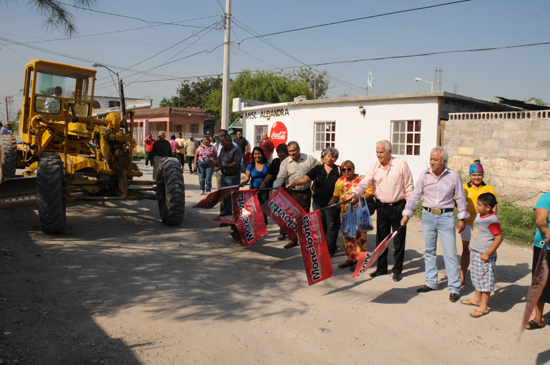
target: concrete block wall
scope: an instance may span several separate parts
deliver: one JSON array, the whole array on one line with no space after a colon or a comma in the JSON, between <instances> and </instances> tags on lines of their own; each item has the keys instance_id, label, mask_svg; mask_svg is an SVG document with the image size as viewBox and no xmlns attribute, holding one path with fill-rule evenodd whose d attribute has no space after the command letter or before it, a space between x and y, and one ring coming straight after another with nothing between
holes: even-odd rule
<instances>
[{"instance_id":1,"label":"concrete block wall","mask_svg":"<svg viewBox=\"0 0 550 365\"><path fill-rule=\"evenodd\" d=\"M480 159L485 171L485 182L493 186L500 198L506 197L518 204L532 207L543 193L550 191L550 111L524 111L508 112L451 113L446 124L444 139L445 147L449 154L449 167L466 175L470 166L475 159Z\"/></svg>"}]
</instances>

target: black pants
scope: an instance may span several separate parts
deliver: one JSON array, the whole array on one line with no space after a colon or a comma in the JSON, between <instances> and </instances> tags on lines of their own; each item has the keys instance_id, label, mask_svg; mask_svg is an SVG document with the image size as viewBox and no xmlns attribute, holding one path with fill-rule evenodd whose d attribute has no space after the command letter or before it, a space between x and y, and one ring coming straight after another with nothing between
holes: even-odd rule
<instances>
[{"instance_id":1,"label":"black pants","mask_svg":"<svg viewBox=\"0 0 550 365\"><path fill-rule=\"evenodd\" d=\"M182 167L182 172L183 170L183 168L185 164L185 158L184 154L180 153L178 153L177 152L176 157L180 163Z\"/></svg>"},{"instance_id":2,"label":"black pants","mask_svg":"<svg viewBox=\"0 0 550 365\"><path fill-rule=\"evenodd\" d=\"M265 190L259 190L257 193L258 199L261 207L262 206L263 206L265 202L269 199L269 191ZM263 214L264 221L267 226L267 216L265 213L261 213Z\"/></svg>"},{"instance_id":3,"label":"black pants","mask_svg":"<svg viewBox=\"0 0 550 365\"><path fill-rule=\"evenodd\" d=\"M401 202L391 206L377 202L377 245L379 245L386 237L389 233L396 231L401 227L402 213L406 204L406 200L402 200ZM394 260L393 273L401 273L403 266L405 250L406 226L399 231L399 232L393 241L394 249ZM377 262L378 270L387 271L388 266L388 262L387 258L388 254L388 249L386 249L379 258Z\"/></svg>"},{"instance_id":4,"label":"black pants","mask_svg":"<svg viewBox=\"0 0 550 365\"><path fill-rule=\"evenodd\" d=\"M190 173L197 172L193 170L194 160L194 156L186 156L186 158L189 168Z\"/></svg>"},{"instance_id":5,"label":"black pants","mask_svg":"<svg viewBox=\"0 0 550 365\"><path fill-rule=\"evenodd\" d=\"M312 194L311 189L307 188L309 189L297 191L299 190L289 190L287 191L292 198L307 212L309 213L310 211L311 202ZM297 242L298 242L298 237L295 238L290 241Z\"/></svg>"}]
</instances>

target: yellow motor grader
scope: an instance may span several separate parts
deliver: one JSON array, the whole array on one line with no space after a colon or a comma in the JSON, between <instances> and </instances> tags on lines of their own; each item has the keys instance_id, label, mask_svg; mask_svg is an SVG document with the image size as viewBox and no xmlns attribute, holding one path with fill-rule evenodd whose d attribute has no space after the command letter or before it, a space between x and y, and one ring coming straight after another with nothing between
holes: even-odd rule
<instances>
[{"instance_id":1,"label":"yellow motor grader","mask_svg":"<svg viewBox=\"0 0 550 365\"><path fill-rule=\"evenodd\" d=\"M65 208L67 202L82 201L98 201L136 199L157 199L161 218L166 225L179 225L183 222L185 206L185 187L180 163L174 158L162 159L155 181L138 180L143 174L132 160L134 145L133 111L125 111L122 80L119 85L121 98L121 113L111 113L104 119L92 118L92 111L96 70L41 60L33 60L26 65L22 110L20 112L19 135L20 145L12 135L0 135L0 197L5 186L24 185L17 182L35 177L38 211L41 228L46 233L60 233L65 229L66 215ZM16 178L16 168L26 169L23 175L31 177Z\"/></svg>"}]
</instances>

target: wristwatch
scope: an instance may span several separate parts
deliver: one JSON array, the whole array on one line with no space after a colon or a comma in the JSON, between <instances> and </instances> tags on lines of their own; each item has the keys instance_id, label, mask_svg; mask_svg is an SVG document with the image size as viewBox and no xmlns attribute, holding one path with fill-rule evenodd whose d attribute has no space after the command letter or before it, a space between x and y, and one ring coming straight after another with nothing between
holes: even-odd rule
<instances>
[{"instance_id":1,"label":"wristwatch","mask_svg":"<svg viewBox=\"0 0 550 365\"><path fill-rule=\"evenodd\" d=\"M464 219L459 219L459 221L466 222L466 219L462 218Z\"/></svg>"}]
</instances>

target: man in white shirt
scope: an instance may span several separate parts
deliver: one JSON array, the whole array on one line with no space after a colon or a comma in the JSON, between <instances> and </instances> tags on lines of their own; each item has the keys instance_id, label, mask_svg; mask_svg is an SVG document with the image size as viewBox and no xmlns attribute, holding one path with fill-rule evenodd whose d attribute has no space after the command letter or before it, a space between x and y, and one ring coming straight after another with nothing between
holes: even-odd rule
<instances>
[{"instance_id":1,"label":"man in white shirt","mask_svg":"<svg viewBox=\"0 0 550 365\"><path fill-rule=\"evenodd\" d=\"M317 164L317 160L312 156L306 154L300 153L300 148L297 142L293 141L288 143L288 150L289 158L286 158L281 164L277 178L272 186L277 189L284 185L287 186L291 182L303 176L313 168ZM300 185L296 185L293 189L288 191L290 195L306 212L310 212L311 200L311 183ZM290 241L283 247L286 249L292 248L298 245L298 239L296 238Z\"/></svg>"}]
</instances>

